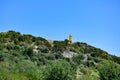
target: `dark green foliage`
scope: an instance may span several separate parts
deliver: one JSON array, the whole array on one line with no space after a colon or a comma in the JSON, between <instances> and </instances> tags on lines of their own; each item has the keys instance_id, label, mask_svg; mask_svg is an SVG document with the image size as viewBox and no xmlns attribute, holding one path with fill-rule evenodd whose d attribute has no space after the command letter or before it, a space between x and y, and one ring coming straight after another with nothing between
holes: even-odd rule
<instances>
[{"instance_id":1,"label":"dark green foliage","mask_svg":"<svg viewBox=\"0 0 120 80\"><path fill-rule=\"evenodd\" d=\"M46 56L41 56L37 59L39 60L38 64L41 65L39 64L43 65L46 65L47 61L48 60L44 57Z\"/></svg>"},{"instance_id":2,"label":"dark green foliage","mask_svg":"<svg viewBox=\"0 0 120 80\"><path fill-rule=\"evenodd\" d=\"M94 58L91 56L89 54L87 60L92 60Z\"/></svg>"},{"instance_id":3,"label":"dark green foliage","mask_svg":"<svg viewBox=\"0 0 120 80\"><path fill-rule=\"evenodd\" d=\"M96 69L89 67L85 67L81 65L79 70L76 71L81 73L81 74L78 78L77 80L100 80L99 77L99 73Z\"/></svg>"},{"instance_id":4,"label":"dark green foliage","mask_svg":"<svg viewBox=\"0 0 120 80\"><path fill-rule=\"evenodd\" d=\"M72 59L74 62L75 63L78 65L82 62L80 61L84 59L84 56L81 54L79 54L74 56L73 55Z\"/></svg>"},{"instance_id":5,"label":"dark green foliage","mask_svg":"<svg viewBox=\"0 0 120 80\"><path fill-rule=\"evenodd\" d=\"M39 68L35 66L32 62L27 61L23 60L25 61L22 60L18 63L8 62L10 63L4 62L0 63L0 79L5 80L3 79L8 80L39 80L41 77L41 72Z\"/></svg>"},{"instance_id":6,"label":"dark green foliage","mask_svg":"<svg viewBox=\"0 0 120 80\"><path fill-rule=\"evenodd\" d=\"M54 54L49 54L45 56L47 60L55 60L55 58Z\"/></svg>"},{"instance_id":7,"label":"dark green foliage","mask_svg":"<svg viewBox=\"0 0 120 80\"><path fill-rule=\"evenodd\" d=\"M98 63L102 61L98 58L93 58L95 63Z\"/></svg>"},{"instance_id":8,"label":"dark green foliage","mask_svg":"<svg viewBox=\"0 0 120 80\"><path fill-rule=\"evenodd\" d=\"M49 49L47 48L42 48L40 49L41 53L49 53Z\"/></svg>"},{"instance_id":9,"label":"dark green foliage","mask_svg":"<svg viewBox=\"0 0 120 80\"><path fill-rule=\"evenodd\" d=\"M53 44L54 45L53 50L55 52L60 52L58 51L62 52L66 49L67 45L66 46L67 42L66 44L67 41L54 41Z\"/></svg>"},{"instance_id":10,"label":"dark green foliage","mask_svg":"<svg viewBox=\"0 0 120 80\"><path fill-rule=\"evenodd\" d=\"M0 61L4 61L5 59L5 54L1 52L0 53Z\"/></svg>"},{"instance_id":11,"label":"dark green foliage","mask_svg":"<svg viewBox=\"0 0 120 80\"><path fill-rule=\"evenodd\" d=\"M111 61L103 61L105 62L101 65L97 65L99 66L97 67L99 71L101 80L120 80L120 65L117 64Z\"/></svg>"},{"instance_id":12,"label":"dark green foliage","mask_svg":"<svg viewBox=\"0 0 120 80\"><path fill-rule=\"evenodd\" d=\"M49 64L46 66L44 76L45 74L44 80L74 80L75 76L75 74L73 73L75 73L72 68L70 64L67 62L63 60L58 60L60 61L54 61Z\"/></svg>"},{"instance_id":13,"label":"dark green foliage","mask_svg":"<svg viewBox=\"0 0 120 80\"><path fill-rule=\"evenodd\" d=\"M55 59L63 59L64 58L62 54L60 53L54 53Z\"/></svg>"},{"instance_id":14,"label":"dark green foliage","mask_svg":"<svg viewBox=\"0 0 120 80\"><path fill-rule=\"evenodd\" d=\"M64 41L50 41L45 39L41 37L36 37L29 34L23 34L23 35L18 32L16 32L11 30L7 32L1 32L0 35L0 80L77 80L99 80L99 76L101 79L102 80L119 80L120 75L119 70L120 72L120 57L110 55L106 52L98 48L96 48L85 43L81 42L74 42L76 43L69 44L69 40L65 39ZM64 51L68 51L72 53L75 53L73 57L71 58L67 58L63 56L63 53ZM112 60L109 62L104 60ZM98 71L96 71L96 69L97 67ZM101 62L105 62L106 63L101 63ZM111 61L115 61L113 62L112 63Z\"/></svg>"},{"instance_id":15,"label":"dark green foliage","mask_svg":"<svg viewBox=\"0 0 120 80\"><path fill-rule=\"evenodd\" d=\"M114 56L112 56L113 59L112 60L120 64L120 57Z\"/></svg>"},{"instance_id":16,"label":"dark green foliage","mask_svg":"<svg viewBox=\"0 0 120 80\"><path fill-rule=\"evenodd\" d=\"M33 53L33 48L31 47L27 48L25 48L25 50L23 54L28 56L31 57L32 57Z\"/></svg>"},{"instance_id":17,"label":"dark green foliage","mask_svg":"<svg viewBox=\"0 0 120 80\"><path fill-rule=\"evenodd\" d=\"M46 46L50 51L51 47L51 44L45 39L41 37L37 37L35 40L35 44L37 45L41 45Z\"/></svg>"},{"instance_id":18,"label":"dark green foliage","mask_svg":"<svg viewBox=\"0 0 120 80\"><path fill-rule=\"evenodd\" d=\"M94 66L94 62L90 61L87 61L86 64L86 66L90 67Z\"/></svg>"},{"instance_id":19,"label":"dark green foliage","mask_svg":"<svg viewBox=\"0 0 120 80\"><path fill-rule=\"evenodd\" d=\"M98 57L98 53L91 53L91 56L94 57Z\"/></svg>"},{"instance_id":20,"label":"dark green foliage","mask_svg":"<svg viewBox=\"0 0 120 80\"><path fill-rule=\"evenodd\" d=\"M65 45L69 45L69 40L67 39L64 40Z\"/></svg>"}]
</instances>

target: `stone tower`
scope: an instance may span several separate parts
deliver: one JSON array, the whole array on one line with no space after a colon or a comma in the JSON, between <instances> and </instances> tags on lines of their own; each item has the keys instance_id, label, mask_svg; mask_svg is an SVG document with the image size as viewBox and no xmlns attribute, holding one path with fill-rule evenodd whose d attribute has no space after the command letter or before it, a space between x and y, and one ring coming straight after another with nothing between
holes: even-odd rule
<instances>
[{"instance_id":1,"label":"stone tower","mask_svg":"<svg viewBox=\"0 0 120 80\"><path fill-rule=\"evenodd\" d=\"M72 44L72 40L73 38L71 34L69 36L69 40L70 44Z\"/></svg>"}]
</instances>

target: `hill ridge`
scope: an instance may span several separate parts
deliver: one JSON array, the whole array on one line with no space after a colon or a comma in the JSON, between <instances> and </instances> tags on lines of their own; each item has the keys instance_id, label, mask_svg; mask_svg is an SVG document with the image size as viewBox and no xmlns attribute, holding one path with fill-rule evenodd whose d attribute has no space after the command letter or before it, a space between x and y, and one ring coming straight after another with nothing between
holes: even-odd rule
<instances>
[{"instance_id":1,"label":"hill ridge","mask_svg":"<svg viewBox=\"0 0 120 80\"><path fill-rule=\"evenodd\" d=\"M94 56L100 56L100 57L112 60L112 57L116 58L114 57L119 58L117 57L112 55L107 53L107 52L93 46L86 44L88 43L79 42L75 42L71 44L69 44L69 40L67 39L66 39L62 41L56 40L58 41L49 40L41 37L37 37L33 36L30 34L21 34L20 32L16 32L16 31L11 30L7 32L1 32L0 34L1 40L0 38L0 43L3 44L5 43L7 45L12 44L12 45L16 44L15 45L19 44L19 42L23 43L24 45L24 43L32 47L33 47L33 48L35 52L39 52L41 51L46 53L49 52L49 53L52 52L64 52L66 50L71 51L76 53L80 53L80 52L85 54L89 53ZM38 48L35 48L36 47Z\"/></svg>"},{"instance_id":2,"label":"hill ridge","mask_svg":"<svg viewBox=\"0 0 120 80\"><path fill-rule=\"evenodd\" d=\"M56 40L52 41L41 37L37 37L33 36L30 34L22 34L19 32L13 31L11 30L7 32L0 32L0 79L3 80L15 80L13 79L20 80L58 80L62 79L69 80L85 80L89 79L94 80L111 80L109 79L102 79L105 77L109 78L109 75L114 74L113 79L119 80L120 76L119 69L120 71L120 57L115 56L110 54L105 51L95 47L83 42L75 42L71 44L69 44L69 40L67 39L66 39L62 41ZM110 74L106 72L111 72L111 74Z\"/></svg>"}]
</instances>

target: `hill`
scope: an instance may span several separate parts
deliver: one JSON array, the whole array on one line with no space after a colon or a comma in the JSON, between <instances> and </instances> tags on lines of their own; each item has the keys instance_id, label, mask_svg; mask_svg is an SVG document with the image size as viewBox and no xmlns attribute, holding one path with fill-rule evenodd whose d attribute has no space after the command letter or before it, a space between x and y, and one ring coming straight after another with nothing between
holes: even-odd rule
<instances>
[{"instance_id":1,"label":"hill","mask_svg":"<svg viewBox=\"0 0 120 80\"><path fill-rule=\"evenodd\" d=\"M71 44L69 44L69 40L66 39L62 41L53 41L40 37L36 37L29 34L21 34L20 32L16 32L11 30L12 31L5 32L1 32L0 35L0 80L82 80L109 80L119 80L120 78L120 71L119 73L120 67L120 57L108 54L107 52L95 47L82 42L75 42Z\"/></svg>"}]
</instances>

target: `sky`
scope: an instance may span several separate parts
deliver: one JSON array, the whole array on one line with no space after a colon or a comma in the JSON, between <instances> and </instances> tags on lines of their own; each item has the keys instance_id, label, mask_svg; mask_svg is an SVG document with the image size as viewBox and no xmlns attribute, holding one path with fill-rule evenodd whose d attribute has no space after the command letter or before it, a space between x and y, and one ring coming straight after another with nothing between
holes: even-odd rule
<instances>
[{"instance_id":1,"label":"sky","mask_svg":"<svg viewBox=\"0 0 120 80\"><path fill-rule=\"evenodd\" d=\"M14 30L22 33L23 34L31 34L35 36L39 36L52 40L61 40L68 39L70 33L71 34L72 34L74 43L75 42L85 42L91 45L106 51L110 54L118 56L120 56L120 37L119 39L120 31L120 0L0 0L0 32L5 32L9 30Z\"/></svg>"}]
</instances>

